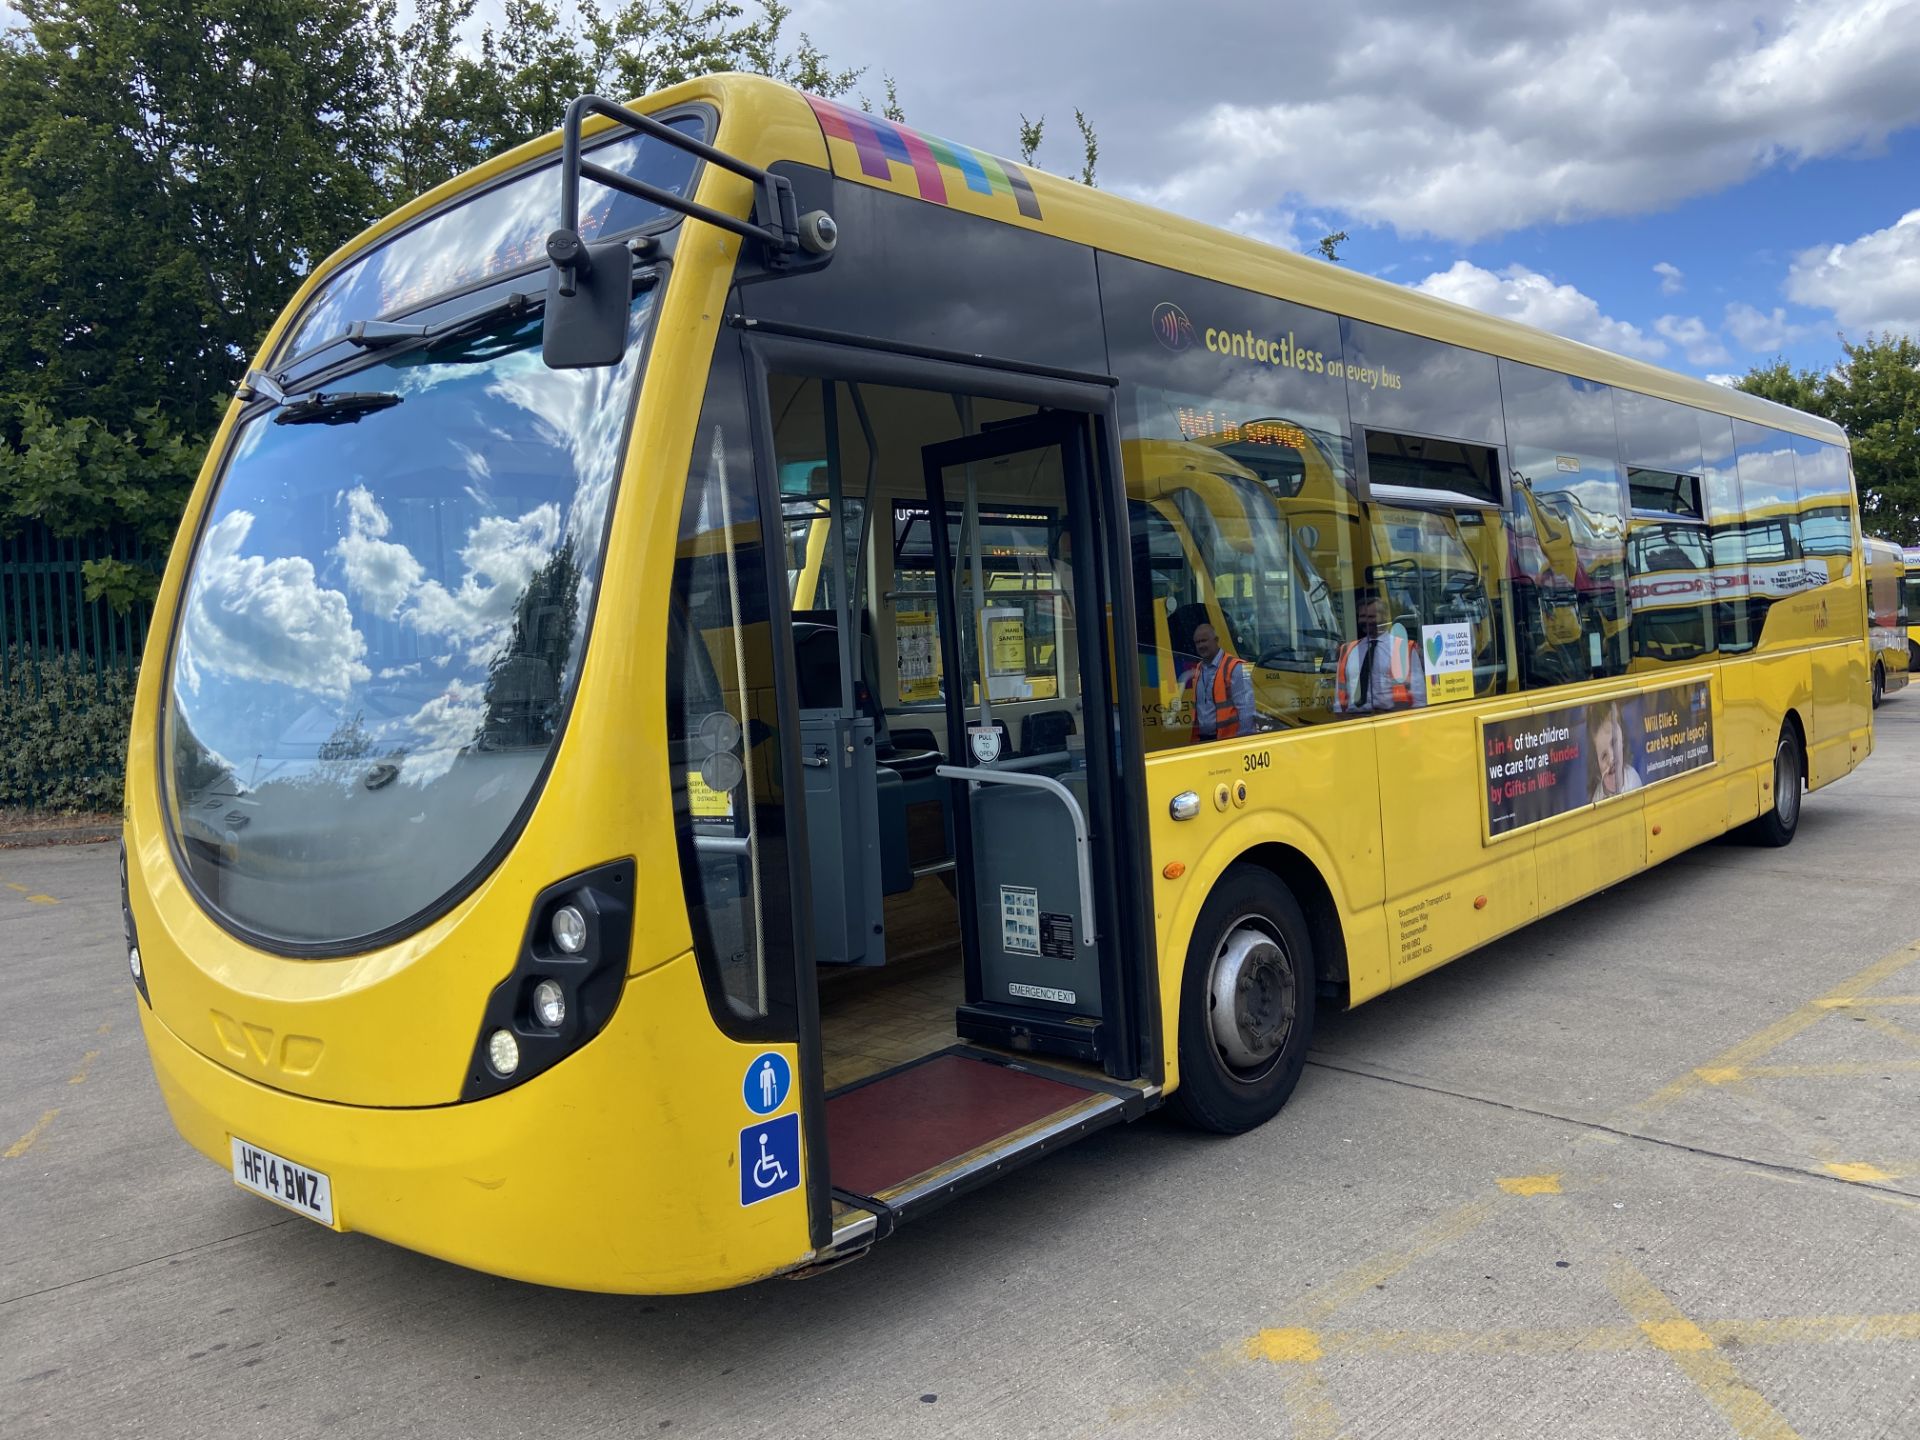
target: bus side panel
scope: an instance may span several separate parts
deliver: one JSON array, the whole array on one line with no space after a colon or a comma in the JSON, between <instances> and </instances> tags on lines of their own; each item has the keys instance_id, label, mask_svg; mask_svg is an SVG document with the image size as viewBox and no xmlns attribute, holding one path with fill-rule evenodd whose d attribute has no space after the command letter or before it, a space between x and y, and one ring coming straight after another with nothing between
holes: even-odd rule
<instances>
[{"instance_id":1,"label":"bus side panel","mask_svg":"<svg viewBox=\"0 0 1920 1440\"><path fill-rule=\"evenodd\" d=\"M1260 845L1284 845L1302 854L1326 882L1344 930L1350 1004L1387 990L1391 977L1379 919L1382 894L1378 777L1372 725L1345 724L1248 737L1243 741L1159 752L1147 762L1147 779L1163 1033L1177 1035L1181 982L1194 928L1207 897L1228 867ZM1200 814L1187 822L1171 818L1170 801L1186 790L1200 796ZM1178 1047L1167 1044L1168 1084L1174 1079ZM1234 801L1239 785L1247 787L1244 803ZM1164 867L1184 867L1170 878Z\"/></svg>"},{"instance_id":2,"label":"bus side panel","mask_svg":"<svg viewBox=\"0 0 1920 1440\"><path fill-rule=\"evenodd\" d=\"M1743 775L1729 783L1735 769L1722 765L1693 776L1661 784L1647 794L1644 804L1648 864L1659 863L1725 832L1730 825L1730 809L1738 797L1751 802L1755 792Z\"/></svg>"},{"instance_id":3,"label":"bus side panel","mask_svg":"<svg viewBox=\"0 0 1920 1440\"><path fill-rule=\"evenodd\" d=\"M1483 834L1485 761L1481 754L1477 715L1470 710L1438 707L1402 714L1375 724L1380 773L1393 778L1381 791L1381 815L1386 881L1385 917L1394 984L1400 984L1533 919L1538 913L1535 840L1530 831L1486 845L1466 843L1465 837Z\"/></svg>"},{"instance_id":4,"label":"bus side panel","mask_svg":"<svg viewBox=\"0 0 1920 1440\"><path fill-rule=\"evenodd\" d=\"M1536 842L1539 879L1539 914L1547 914L1639 872L1648 862L1644 791L1635 791L1592 808L1585 808L1541 823Z\"/></svg>"},{"instance_id":5,"label":"bus side panel","mask_svg":"<svg viewBox=\"0 0 1920 1440\"><path fill-rule=\"evenodd\" d=\"M1755 660L1727 662L1720 670L1716 717L1716 751L1719 778L1725 792L1728 827L1739 825L1758 817L1763 802L1771 803L1770 777L1764 787L1756 783L1756 767L1764 760L1770 768L1773 742L1779 731L1779 711L1769 712L1761 699L1761 663Z\"/></svg>"},{"instance_id":6,"label":"bus side panel","mask_svg":"<svg viewBox=\"0 0 1920 1440\"><path fill-rule=\"evenodd\" d=\"M1811 652L1810 665L1813 702L1813 722L1808 761L1810 788L1816 788L1850 773L1863 756L1870 705L1871 672L1867 665L1864 643L1828 644Z\"/></svg>"}]
</instances>

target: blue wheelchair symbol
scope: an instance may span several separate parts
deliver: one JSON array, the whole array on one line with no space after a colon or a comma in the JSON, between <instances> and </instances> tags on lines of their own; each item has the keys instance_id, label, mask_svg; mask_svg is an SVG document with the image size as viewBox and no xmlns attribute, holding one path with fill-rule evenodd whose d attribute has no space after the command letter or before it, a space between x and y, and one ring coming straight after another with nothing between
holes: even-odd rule
<instances>
[{"instance_id":1,"label":"blue wheelchair symbol","mask_svg":"<svg viewBox=\"0 0 1920 1440\"><path fill-rule=\"evenodd\" d=\"M788 1114L771 1120L759 1122L740 1132L739 1160L741 1176L741 1204L747 1206L798 1187L800 1180L800 1135L798 1114Z\"/></svg>"},{"instance_id":2,"label":"blue wheelchair symbol","mask_svg":"<svg viewBox=\"0 0 1920 1440\"><path fill-rule=\"evenodd\" d=\"M761 1115L771 1115L784 1104L790 1092L792 1077L791 1067L785 1057L775 1052L763 1052L749 1064L743 1082L743 1099L751 1112Z\"/></svg>"}]
</instances>

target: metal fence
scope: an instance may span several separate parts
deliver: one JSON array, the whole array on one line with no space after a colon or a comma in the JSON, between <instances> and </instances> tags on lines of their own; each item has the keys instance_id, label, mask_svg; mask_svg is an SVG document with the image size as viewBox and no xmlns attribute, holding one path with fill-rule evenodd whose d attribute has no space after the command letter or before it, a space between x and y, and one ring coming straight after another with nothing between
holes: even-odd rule
<instances>
[{"instance_id":1,"label":"metal fence","mask_svg":"<svg viewBox=\"0 0 1920 1440\"><path fill-rule=\"evenodd\" d=\"M22 532L0 538L0 809L105 810L117 809L134 685L147 636L151 607L140 601L119 614L106 599L87 600L84 565L103 558L149 564L149 551L133 536L105 535L76 539L56 537L42 525L29 524Z\"/></svg>"}]
</instances>

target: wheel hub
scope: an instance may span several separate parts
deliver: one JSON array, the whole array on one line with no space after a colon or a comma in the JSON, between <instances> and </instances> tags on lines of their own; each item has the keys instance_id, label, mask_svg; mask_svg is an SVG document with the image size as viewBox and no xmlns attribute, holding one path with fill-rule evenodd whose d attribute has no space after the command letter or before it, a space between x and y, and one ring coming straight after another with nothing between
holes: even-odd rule
<instances>
[{"instance_id":1,"label":"wheel hub","mask_svg":"<svg viewBox=\"0 0 1920 1440\"><path fill-rule=\"evenodd\" d=\"M1210 1032L1226 1064L1238 1071L1255 1070L1267 1064L1281 1051L1290 1034L1295 1014L1294 973L1291 958L1281 940L1251 921L1231 929L1214 958L1210 987Z\"/></svg>"}]
</instances>

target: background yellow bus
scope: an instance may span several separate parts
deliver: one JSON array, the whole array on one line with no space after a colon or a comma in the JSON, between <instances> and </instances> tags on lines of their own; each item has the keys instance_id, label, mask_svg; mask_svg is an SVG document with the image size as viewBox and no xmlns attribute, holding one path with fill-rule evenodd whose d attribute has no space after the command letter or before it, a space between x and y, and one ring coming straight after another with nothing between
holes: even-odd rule
<instances>
[{"instance_id":1,"label":"background yellow bus","mask_svg":"<svg viewBox=\"0 0 1920 1440\"><path fill-rule=\"evenodd\" d=\"M1911 619L1908 601L1909 578L1902 548L1892 542L1867 535L1862 540L1868 588L1867 598L1873 703L1876 708L1886 696L1906 687L1909 678L1910 630Z\"/></svg>"},{"instance_id":2,"label":"background yellow bus","mask_svg":"<svg viewBox=\"0 0 1920 1440\"><path fill-rule=\"evenodd\" d=\"M274 329L216 438L168 565L130 751L124 885L129 962L159 1085L179 1131L247 1188L312 1218L510 1277L619 1292L710 1289L845 1260L973 1184L1165 1102L1207 1129L1239 1132L1274 1114L1298 1080L1317 1008L1351 1006L1725 830L1790 842L1804 793L1849 773L1871 748L1865 590L1845 437L1829 423L1214 231L763 80L720 75L650 98L639 115L583 102L566 127L409 204L320 265Z\"/></svg>"}]
</instances>

